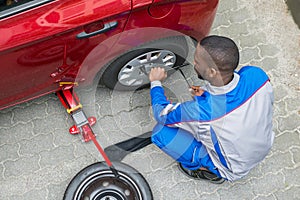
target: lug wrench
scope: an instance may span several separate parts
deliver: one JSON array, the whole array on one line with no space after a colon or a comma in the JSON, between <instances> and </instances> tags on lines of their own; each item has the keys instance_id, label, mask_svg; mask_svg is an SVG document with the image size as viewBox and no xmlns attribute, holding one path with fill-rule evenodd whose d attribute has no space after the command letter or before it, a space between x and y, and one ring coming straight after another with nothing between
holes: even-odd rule
<instances>
[{"instance_id":1,"label":"lug wrench","mask_svg":"<svg viewBox=\"0 0 300 200\"><path fill-rule=\"evenodd\" d=\"M166 69L165 70L166 72L174 70L179 70L179 71L183 77L187 84L190 89L191 87L191 86L182 70L180 69L183 67L190 65L189 63L185 63L183 64L172 68ZM145 75L148 76L150 71L147 71L145 66L141 66L143 67L140 67L141 72Z\"/></svg>"},{"instance_id":2,"label":"lug wrench","mask_svg":"<svg viewBox=\"0 0 300 200\"><path fill-rule=\"evenodd\" d=\"M177 66L166 71L177 70L181 73L181 74L186 82L189 88L191 88L191 86L186 77L181 68L187 66L191 64L188 63L184 63L184 64Z\"/></svg>"}]
</instances>

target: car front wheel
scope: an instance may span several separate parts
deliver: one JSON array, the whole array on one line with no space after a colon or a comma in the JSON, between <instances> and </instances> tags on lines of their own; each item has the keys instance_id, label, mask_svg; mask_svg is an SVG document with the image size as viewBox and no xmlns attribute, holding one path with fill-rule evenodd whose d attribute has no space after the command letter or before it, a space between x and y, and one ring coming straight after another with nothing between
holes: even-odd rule
<instances>
[{"instance_id":1,"label":"car front wheel","mask_svg":"<svg viewBox=\"0 0 300 200\"><path fill-rule=\"evenodd\" d=\"M172 68L176 67L183 64L188 54L188 48L187 39L182 36L175 36L154 41L136 48L122 55L116 59L107 67L102 76L102 83L109 88L119 90L133 90L145 87L149 85L148 73L150 72L151 68L159 66L164 68L168 71Z\"/></svg>"}]
</instances>

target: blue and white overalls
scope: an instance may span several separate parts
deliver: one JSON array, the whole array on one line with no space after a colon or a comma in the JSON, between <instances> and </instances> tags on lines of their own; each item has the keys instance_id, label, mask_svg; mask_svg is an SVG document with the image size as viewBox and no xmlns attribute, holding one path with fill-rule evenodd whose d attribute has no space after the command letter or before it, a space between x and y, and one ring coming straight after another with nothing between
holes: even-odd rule
<instances>
[{"instance_id":1,"label":"blue and white overalls","mask_svg":"<svg viewBox=\"0 0 300 200\"><path fill-rule=\"evenodd\" d=\"M267 155L273 143L274 135L272 128L272 119L273 91L268 77L264 71L257 67L250 66L246 66L235 72L233 80L227 85L220 87L215 87L208 84L205 89L206 91L200 96L195 96L193 100L182 103L173 104L167 100L162 87L160 81L155 81L151 83L151 98L154 117L158 123L153 130L152 141L166 153L179 162L186 168L194 170L204 166L214 173L230 181L236 180L244 176Z\"/></svg>"}]
</instances>

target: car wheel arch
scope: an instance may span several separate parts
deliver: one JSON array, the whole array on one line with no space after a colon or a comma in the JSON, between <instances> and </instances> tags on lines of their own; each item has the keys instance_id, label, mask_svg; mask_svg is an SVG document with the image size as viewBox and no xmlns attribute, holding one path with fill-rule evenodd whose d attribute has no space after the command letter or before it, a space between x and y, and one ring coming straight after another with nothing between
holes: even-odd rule
<instances>
[{"instance_id":1,"label":"car wheel arch","mask_svg":"<svg viewBox=\"0 0 300 200\"><path fill-rule=\"evenodd\" d=\"M78 67L79 68L75 82L76 81L84 79L85 81L84 85L88 85L90 84L97 83L102 75L109 65L111 63L117 59L121 55L123 55L142 46L147 45L152 43L163 38L174 37L186 37L194 39L179 32L171 30L160 28L158 29L163 30L162 34L153 34L153 32L157 32L158 28L144 28L142 29L126 31L107 39L93 48ZM137 39L134 36L137 35L145 35L141 38ZM146 36L150 36L147 39Z\"/></svg>"}]
</instances>

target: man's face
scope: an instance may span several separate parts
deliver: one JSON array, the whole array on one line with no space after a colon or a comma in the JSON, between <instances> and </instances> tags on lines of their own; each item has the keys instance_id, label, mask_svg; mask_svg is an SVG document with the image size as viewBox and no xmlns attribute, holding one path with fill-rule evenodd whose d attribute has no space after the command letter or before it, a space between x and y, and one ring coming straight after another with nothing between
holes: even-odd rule
<instances>
[{"instance_id":1,"label":"man's face","mask_svg":"<svg viewBox=\"0 0 300 200\"><path fill-rule=\"evenodd\" d=\"M200 46L199 43L198 43L194 57L194 68L197 74L199 79L208 80L209 76L208 78L210 65L212 65L213 62L210 56L203 47Z\"/></svg>"}]
</instances>

